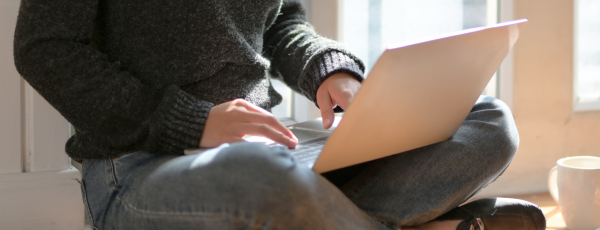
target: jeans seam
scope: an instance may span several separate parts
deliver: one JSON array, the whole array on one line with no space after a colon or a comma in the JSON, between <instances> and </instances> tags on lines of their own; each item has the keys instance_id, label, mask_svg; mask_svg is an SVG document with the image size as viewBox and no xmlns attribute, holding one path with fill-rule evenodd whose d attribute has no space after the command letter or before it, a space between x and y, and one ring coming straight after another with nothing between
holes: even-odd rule
<instances>
[{"instance_id":1,"label":"jeans seam","mask_svg":"<svg viewBox=\"0 0 600 230\"><path fill-rule=\"evenodd\" d=\"M79 181L78 179L79 184L80 183L82 191L82 195L84 200L85 211L87 212L90 219L90 223L91 227L95 230L99 230L94 224L94 219L91 213L89 203L87 196L86 188L85 187L84 182L83 180Z\"/></svg>"},{"instance_id":2,"label":"jeans seam","mask_svg":"<svg viewBox=\"0 0 600 230\"><path fill-rule=\"evenodd\" d=\"M111 169L111 175L115 184L115 187L118 186L117 180L116 177L116 173L113 160L112 158L109 158L109 162Z\"/></svg>"},{"instance_id":3,"label":"jeans seam","mask_svg":"<svg viewBox=\"0 0 600 230\"><path fill-rule=\"evenodd\" d=\"M136 207L126 201L121 196L117 195L116 199L122 202L125 206L127 208L131 210L142 214L155 215L173 216L182 215L200 216L205 215L220 215L220 213L208 212L172 212L154 211L144 210Z\"/></svg>"},{"instance_id":4,"label":"jeans seam","mask_svg":"<svg viewBox=\"0 0 600 230\"><path fill-rule=\"evenodd\" d=\"M143 210L134 206L126 201L122 196L116 195L115 198L123 204L125 208L133 211L140 215L145 216L152 216L165 217L172 216L181 218L190 217L199 217L199 216L216 218L229 217L234 218L239 221L244 221L248 223L248 229L266 229L273 224L269 221L263 223L252 221L250 220L254 218L248 218L248 216L242 213L238 212L175 212L171 212L155 211Z\"/></svg>"}]
</instances>

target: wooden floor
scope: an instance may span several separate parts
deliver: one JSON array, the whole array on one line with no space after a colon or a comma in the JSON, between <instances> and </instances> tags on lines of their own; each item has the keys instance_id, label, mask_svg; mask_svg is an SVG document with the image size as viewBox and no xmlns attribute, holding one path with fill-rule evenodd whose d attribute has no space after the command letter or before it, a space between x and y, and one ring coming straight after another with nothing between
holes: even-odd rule
<instances>
[{"instance_id":1,"label":"wooden floor","mask_svg":"<svg viewBox=\"0 0 600 230\"><path fill-rule=\"evenodd\" d=\"M548 193L543 193L539 194L535 194L518 196L512 196L509 198L515 198L525 200L537 204L542 210L546 217L547 221L547 230L569 230L565 226L564 219L563 221L562 215L558 206L556 203Z\"/></svg>"}]
</instances>

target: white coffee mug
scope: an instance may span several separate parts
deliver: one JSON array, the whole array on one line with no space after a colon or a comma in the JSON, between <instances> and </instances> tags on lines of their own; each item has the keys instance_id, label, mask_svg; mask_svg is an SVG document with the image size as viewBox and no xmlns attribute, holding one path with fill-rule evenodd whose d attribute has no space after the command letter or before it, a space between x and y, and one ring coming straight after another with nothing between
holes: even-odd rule
<instances>
[{"instance_id":1,"label":"white coffee mug","mask_svg":"<svg viewBox=\"0 0 600 230\"><path fill-rule=\"evenodd\" d=\"M571 157L564 158L557 161L557 165L550 172L548 184L551 195L559 205L566 227L570 230L591 230L600 228L600 157L586 156Z\"/></svg>"}]
</instances>

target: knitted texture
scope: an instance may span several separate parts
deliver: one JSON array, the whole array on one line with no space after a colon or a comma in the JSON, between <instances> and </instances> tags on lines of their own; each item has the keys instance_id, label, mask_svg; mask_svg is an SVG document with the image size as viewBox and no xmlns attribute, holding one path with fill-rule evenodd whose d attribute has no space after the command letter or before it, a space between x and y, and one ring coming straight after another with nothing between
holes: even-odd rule
<instances>
[{"instance_id":1,"label":"knitted texture","mask_svg":"<svg viewBox=\"0 0 600 230\"><path fill-rule=\"evenodd\" d=\"M280 79L293 89L314 101L318 87L327 77L336 72L347 72L361 81L364 68L361 62L337 43L317 35L306 20L304 11L298 0L207 0L201 1L181 0L167 1L141 0L120 1L22 0L15 34L14 47L15 64L21 76L67 119L76 129L76 134L67 142L66 153L75 160L114 157L137 150L168 154L182 154L184 148L198 148L210 109L217 104L241 98L268 110L281 102L282 98L273 88L268 76Z\"/></svg>"},{"instance_id":2,"label":"knitted texture","mask_svg":"<svg viewBox=\"0 0 600 230\"><path fill-rule=\"evenodd\" d=\"M314 94L320 85L326 78L334 73L343 72L350 74L359 81L363 80L362 74L365 68L361 65L357 65L358 60L338 51L329 51L331 52L326 52L322 55L318 56L316 60L310 63L304 72L305 76L301 79L300 85L304 86L303 91L304 95L311 100L318 106L316 103L316 94ZM321 76L316 78L309 76Z\"/></svg>"}]
</instances>

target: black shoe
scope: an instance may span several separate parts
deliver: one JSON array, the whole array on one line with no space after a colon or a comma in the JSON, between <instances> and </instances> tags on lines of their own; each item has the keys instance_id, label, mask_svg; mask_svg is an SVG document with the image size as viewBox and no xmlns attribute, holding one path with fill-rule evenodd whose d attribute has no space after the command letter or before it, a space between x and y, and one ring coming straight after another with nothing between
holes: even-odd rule
<instances>
[{"instance_id":1,"label":"black shoe","mask_svg":"<svg viewBox=\"0 0 600 230\"><path fill-rule=\"evenodd\" d=\"M436 221L451 220L464 220L458 225L457 230L545 230L546 224L546 220L540 208L535 204L522 200L506 198L488 198L477 200L456 208L441 216L435 219Z\"/></svg>"}]
</instances>

